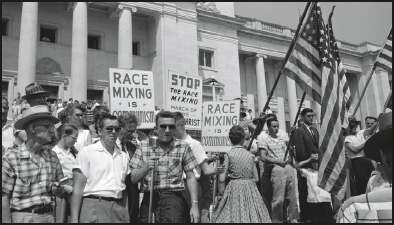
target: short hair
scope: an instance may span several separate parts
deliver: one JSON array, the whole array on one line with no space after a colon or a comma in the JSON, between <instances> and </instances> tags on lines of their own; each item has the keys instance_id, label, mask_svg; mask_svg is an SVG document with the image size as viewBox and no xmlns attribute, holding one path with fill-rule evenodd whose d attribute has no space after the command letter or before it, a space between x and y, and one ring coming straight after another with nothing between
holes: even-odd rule
<instances>
[{"instance_id":1,"label":"short hair","mask_svg":"<svg viewBox=\"0 0 394 225\"><path fill-rule=\"evenodd\" d=\"M119 122L118 118L116 116L109 114L104 114L100 115L100 116L98 120L98 126L101 130L104 126L104 121L107 119L114 120L118 120L118 122Z\"/></svg>"},{"instance_id":2,"label":"short hair","mask_svg":"<svg viewBox=\"0 0 394 225\"><path fill-rule=\"evenodd\" d=\"M259 118L254 118L252 121L253 124L257 125L259 121Z\"/></svg>"},{"instance_id":3,"label":"short hair","mask_svg":"<svg viewBox=\"0 0 394 225\"><path fill-rule=\"evenodd\" d=\"M161 111L156 115L156 119L155 122L157 127L158 123L158 119L161 118L173 118L175 121L175 114L173 112L167 111Z\"/></svg>"},{"instance_id":4,"label":"short hair","mask_svg":"<svg viewBox=\"0 0 394 225\"><path fill-rule=\"evenodd\" d=\"M245 112L241 112L241 117L243 118L247 116Z\"/></svg>"},{"instance_id":5,"label":"short hair","mask_svg":"<svg viewBox=\"0 0 394 225\"><path fill-rule=\"evenodd\" d=\"M309 108L304 108L301 112L301 116L303 116L304 117L307 113L312 112L313 114L313 110Z\"/></svg>"},{"instance_id":6,"label":"short hair","mask_svg":"<svg viewBox=\"0 0 394 225\"><path fill-rule=\"evenodd\" d=\"M94 127L97 135L98 133L98 121L100 117L100 115L109 114L110 114L110 112L108 108L100 106L96 106L93 111L93 119ZM103 113L101 112L104 111Z\"/></svg>"},{"instance_id":7,"label":"short hair","mask_svg":"<svg viewBox=\"0 0 394 225\"><path fill-rule=\"evenodd\" d=\"M118 120L120 124L120 126L124 127L127 124L137 124L137 126L140 125L140 121L136 116L134 113L128 112L126 112L122 114L118 117Z\"/></svg>"},{"instance_id":8,"label":"short hair","mask_svg":"<svg viewBox=\"0 0 394 225\"><path fill-rule=\"evenodd\" d=\"M184 120L185 119L182 113L180 112L174 112L175 118L176 123L178 120Z\"/></svg>"},{"instance_id":9,"label":"short hair","mask_svg":"<svg viewBox=\"0 0 394 225\"><path fill-rule=\"evenodd\" d=\"M73 100L73 98L69 98L69 101Z\"/></svg>"},{"instance_id":10,"label":"short hair","mask_svg":"<svg viewBox=\"0 0 394 225\"><path fill-rule=\"evenodd\" d=\"M365 119L365 121L368 119L373 119L376 123L377 119L377 118L371 116L367 116Z\"/></svg>"},{"instance_id":11,"label":"short hair","mask_svg":"<svg viewBox=\"0 0 394 225\"><path fill-rule=\"evenodd\" d=\"M252 109L248 109L248 111L252 111Z\"/></svg>"},{"instance_id":12,"label":"short hair","mask_svg":"<svg viewBox=\"0 0 394 225\"><path fill-rule=\"evenodd\" d=\"M272 117L273 118L277 119L277 118L276 114L272 113L270 113L266 115L266 118Z\"/></svg>"},{"instance_id":13,"label":"short hair","mask_svg":"<svg viewBox=\"0 0 394 225\"><path fill-rule=\"evenodd\" d=\"M236 144L240 143L245 137L245 133L244 129L240 126L238 125L236 125L232 127L229 132L229 138L231 142L233 145Z\"/></svg>"},{"instance_id":14,"label":"short hair","mask_svg":"<svg viewBox=\"0 0 394 225\"><path fill-rule=\"evenodd\" d=\"M267 122L267 127L271 127L272 122L278 122L279 124L279 121L275 118L271 118L273 119L269 119Z\"/></svg>"},{"instance_id":15,"label":"short hair","mask_svg":"<svg viewBox=\"0 0 394 225\"><path fill-rule=\"evenodd\" d=\"M75 131L78 132L78 128L77 128L74 126L68 123L65 123L63 124L57 128L57 130L59 137L63 136L64 134L69 135L73 134Z\"/></svg>"},{"instance_id":16,"label":"short hair","mask_svg":"<svg viewBox=\"0 0 394 225\"><path fill-rule=\"evenodd\" d=\"M58 113L58 118L62 121L68 121L68 119L67 118L72 116L74 113L74 109L77 108L84 112L85 114L86 110L86 107L84 105L77 103L69 103L71 104L67 104L67 105L62 111Z\"/></svg>"}]
</instances>

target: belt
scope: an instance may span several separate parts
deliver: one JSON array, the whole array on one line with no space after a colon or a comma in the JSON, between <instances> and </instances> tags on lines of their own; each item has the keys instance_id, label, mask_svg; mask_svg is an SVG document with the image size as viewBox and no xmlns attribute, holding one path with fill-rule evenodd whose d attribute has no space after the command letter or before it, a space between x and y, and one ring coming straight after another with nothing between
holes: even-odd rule
<instances>
[{"instance_id":1,"label":"belt","mask_svg":"<svg viewBox=\"0 0 394 225\"><path fill-rule=\"evenodd\" d=\"M105 197L90 195L88 196L84 196L84 198L97 199L101 201L121 201L122 199L123 198L116 199L118 198L109 197Z\"/></svg>"},{"instance_id":2,"label":"belt","mask_svg":"<svg viewBox=\"0 0 394 225\"><path fill-rule=\"evenodd\" d=\"M45 205L33 206L28 208L22 209L21 210L11 209L11 212L20 212L37 213L46 213L54 211L52 205L48 204L49 205Z\"/></svg>"}]
</instances>

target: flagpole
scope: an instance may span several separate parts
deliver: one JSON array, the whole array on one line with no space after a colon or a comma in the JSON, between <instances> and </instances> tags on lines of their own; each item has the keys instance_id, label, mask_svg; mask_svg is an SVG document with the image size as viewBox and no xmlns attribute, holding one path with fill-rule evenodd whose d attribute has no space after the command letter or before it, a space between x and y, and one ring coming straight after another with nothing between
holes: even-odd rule
<instances>
[{"instance_id":1,"label":"flagpole","mask_svg":"<svg viewBox=\"0 0 394 225\"><path fill-rule=\"evenodd\" d=\"M386 39L376 58L372 70L369 75L367 79L366 83L361 93L361 95L353 112L351 117L354 117L359 107L364 96L369 83L371 79L373 74L375 71L377 64L376 66L376 61L379 57L383 49L387 42L387 37Z\"/></svg>"},{"instance_id":2,"label":"flagpole","mask_svg":"<svg viewBox=\"0 0 394 225\"><path fill-rule=\"evenodd\" d=\"M291 43L290 47L285 57L284 63L283 63L278 75L277 76L272 89L271 90L264 107L263 108L262 112L265 112L274 93L276 87L282 74L283 69L287 62L295 47L300 34L300 30L308 10L310 8L311 2L308 2L304 10L301 20L298 25L293 39ZM260 119L253 134L247 149L249 151L251 148L253 141L261 131L263 129L265 122L265 117L264 117Z\"/></svg>"},{"instance_id":3,"label":"flagpole","mask_svg":"<svg viewBox=\"0 0 394 225\"><path fill-rule=\"evenodd\" d=\"M306 94L306 92L304 92L302 97L300 103L296 116L295 121L294 119L293 127L296 126L298 118L299 115L305 98ZM283 161L285 161L288 153L289 151L294 138L294 129L291 133L289 142L287 146L287 147Z\"/></svg>"},{"instance_id":4,"label":"flagpole","mask_svg":"<svg viewBox=\"0 0 394 225\"><path fill-rule=\"evenodd\" d=\"M384 107L382 111L383 115L384 114L387 108L389 102L392 97L392 90L391 90L386 101L384 105Z\"/></svg>"}]
</instances>

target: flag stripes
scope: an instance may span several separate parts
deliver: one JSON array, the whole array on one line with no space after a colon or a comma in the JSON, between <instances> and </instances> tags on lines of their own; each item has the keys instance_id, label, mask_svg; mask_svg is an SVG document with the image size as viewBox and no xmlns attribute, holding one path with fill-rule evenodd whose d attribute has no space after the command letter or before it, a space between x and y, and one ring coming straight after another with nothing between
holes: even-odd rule
<instances>
[{"instance_id":1,"label":"flag stripes","mask_svg":"<svg viewBox=\"0 0 394 225\"><path fill-rule=\"evenodd\" d=\"M392 31L391 29L387 39L387 40L380 53L377 59L376 60L375 65L384 69L391 73L392 71Z\"/></svg>"}]
</instances>

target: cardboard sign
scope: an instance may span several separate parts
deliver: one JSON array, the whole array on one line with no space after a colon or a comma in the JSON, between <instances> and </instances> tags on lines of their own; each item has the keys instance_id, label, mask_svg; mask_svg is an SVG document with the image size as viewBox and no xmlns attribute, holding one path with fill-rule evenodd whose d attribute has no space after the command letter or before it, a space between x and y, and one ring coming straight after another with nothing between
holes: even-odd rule
<instances>
[{"instance_id":1,"label":"cardboard sign","mask_svg":"<svg viewBox=\"0 0 394 225\"><path fill-rule=\"evenodd\" d=\"M133 112L141 122L141 126L138 128L145 129L152 129L155 125L155 119L154 108L155 104L154 99L154 90L153 73L149 71L132 70L111 68L109 70L109 97L111 114L118 116L126 112Z\"/></svg>"},{"instance_id":2,"label":"cardboard sign","mask_svg":"<svg viewBox=\"0 0 394 225\"><path fill-rule=\"evenodd\" d=\"M226 152L230 150L232 145L228 135L231 127L239 124L240 104L240 100L233 100L235 101L204 102L203 112L202 129L202 134L201 143L203 146L205 151L210 152Z\"/></svg>"},{"instance_id":3,"label":"cardboard sign","mask_svg":"<svg viewBox=\"0 0 394 225\"><path fill-rule=\"evenodd\" d=\"M193 76L185 75L169 71L169 76L167 88L167 102L166 106L168 111L177 112L181 112L185 118L186 124L186 129L191 130L201 130L202 102L202 81L201 77L197 77Z\"/></svg>"}]
</instances>

